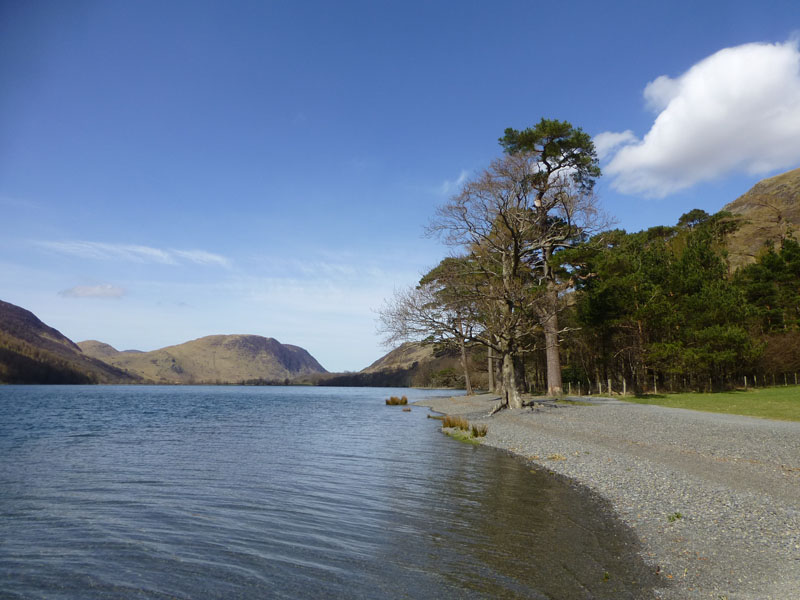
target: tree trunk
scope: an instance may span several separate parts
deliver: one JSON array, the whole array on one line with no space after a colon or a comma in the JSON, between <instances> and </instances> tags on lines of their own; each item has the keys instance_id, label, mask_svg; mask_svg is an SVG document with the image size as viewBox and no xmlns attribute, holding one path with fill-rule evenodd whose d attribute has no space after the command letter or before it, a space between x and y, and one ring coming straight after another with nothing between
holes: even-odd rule
<instances>
[{"instance_id":1,"label":"tree trunk","mask_svg":"<svg viewBox=\"0 0 800 600\"><path fill-rule=\"evenodd\" d=\"M523 408L522 399L519 387L520 383L517 376L518 368L517 364L518 360L513 352L503 352L502 361L502 378L503 394L505 401L509 408Z\"/></svg>"},{"instance_id":2,"label":"tree trunk","mask_svg":"<svg viewBox=\"0 0 800 600\"><path fill-rule=\"evenodd\" d=\"M551 287L547 292L547 309L548 313L542 323L545 337L547 372L547 379L548 395L553 396L563 396L559 342L558 337L557 293L555 289Z\"/></svg>"},{"instance_id":3,"label":"tree trunk","mask_svg":"<svg viewBox=\"0 0 800 600\"><path fill-rule=\"evenodd\" d=\"M470 379L468 365L468 361L467 357L466 348L463 337L459 337L459 342L461 354L461 360L462 366L464 373L466 393L469 396L473 395L473 392Z\"/></svg>"},{"instance_id":4,"label":"tree trunk","mask_svg":"<svg viewBox=\"0 0 800 600\"><path fill-rule=\"evenodd\" d=\"M493 352L493 348L488 347L488 382L489 392L495 392L495 372Z\"/></svg>"}]
</instances>

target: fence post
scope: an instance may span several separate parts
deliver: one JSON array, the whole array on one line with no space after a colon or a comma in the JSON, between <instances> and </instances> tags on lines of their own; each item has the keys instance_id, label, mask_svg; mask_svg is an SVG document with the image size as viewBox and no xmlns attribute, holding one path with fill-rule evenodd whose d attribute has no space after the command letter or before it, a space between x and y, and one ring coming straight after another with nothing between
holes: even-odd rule
<instances>
[{"instance_id":1,"label":"fence post","mask_svg":"<svg viewBox=\"0 0 800 600\"><path fill-rule=\"evenodd\" d=\"M568 393L571 397L572 394L571 389L571 382L568 382Z\"/></svg>"},{"instance_id":2,"label":"fence post","mask_svg":"<svg viewBox=\"0 0 800 600\"><path fill-rule=\"evenodd\" d=\"M627 379L623 378L623 396L626 396L627 394L626 388L627 390L626 380Z\"/></svg>"},{"instance_id":3,"label":"fence post","mask_svg":"<svg viewBox=\"0 0 800 600\"><path fill-rule=\"evenodd\" d=\"M658 395L657 380L657 376L658 375L654 374L654 394Z\"/></svg>"},{"instance_id":4,"label":"fence post","mask_svg":"<svg viewBox=\"0 0 800 600\"><path fill-rule=\"evenodd\" d=\"M611 395L612 393L612 389L611 378L608 378L608 394Z\"/></svg>"},{"instance_id":5,"label":"fence post","mask_svg":"<svg viewBox=\"0 0 800 600\"><path fill-rule=\"evenodd\" d=\"M744 379L744 385L745 391L747 388L747 377L745 374Z\"/></svg>"},{"instance_id":6,"label":"fence post","mask_svg":"<svg viewBox=\"0 0 800 600\"><path fill-rule=\"evenodd\" d=\"M598 394L601 395L602 395L603 391L602 390L602 383L599 379L598 381Z\"/></svg>"}]
</instances>

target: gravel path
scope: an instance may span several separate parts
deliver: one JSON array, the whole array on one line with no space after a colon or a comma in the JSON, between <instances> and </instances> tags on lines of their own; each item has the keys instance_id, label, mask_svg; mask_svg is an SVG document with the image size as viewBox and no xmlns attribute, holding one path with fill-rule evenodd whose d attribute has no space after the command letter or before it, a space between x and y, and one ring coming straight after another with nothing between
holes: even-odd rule
<instances>
[{"instance_id":1,"label":"gravel path","mask_svg":"<svg viewBox=\"0 0 800 600\"><path fill-rule=\"evenodd\" d=\"M501 412L491 417L486 416L497 399L491 395L430 399L420 402L438 412L462 415L472 421L490 426L483 444L504 449L545 468L567 476L601 494L610 501L624 523L632 527L642 541L644 558L661 572L666 585L657 591L657 598L682 600L695 598L773 600L800 599L800 422L784 422L627 403L614 400L599 400L590 406L570 405Z\"/></svg>"}]
</instances>

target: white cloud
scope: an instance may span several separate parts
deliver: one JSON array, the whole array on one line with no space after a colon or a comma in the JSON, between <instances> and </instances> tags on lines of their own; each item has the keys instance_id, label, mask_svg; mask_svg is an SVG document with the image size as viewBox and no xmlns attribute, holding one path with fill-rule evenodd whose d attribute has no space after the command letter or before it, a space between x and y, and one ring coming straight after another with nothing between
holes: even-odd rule
<instances>
[{"instance_id":1,"label":"white cloud","mask_svg":"<svg viewBox=\"0 0 800 600\"><path fill-rule=\"evenodd\" d=\"M630 129L620 133L610 132L601 133L595 136L593 140L597 154L600 160L603 160L621 146L636 142L638 139Z\"/></svg>"},{"instance_id":2,"label":"white cloud","mask_svg":"<svg viewBox=\"0 0 800 600\"><path fill-rule=\"evenodd\" d=\"M43 241L36 244L42 247L61 254L97 260L120 260L141 263L155 263L171 265L177 265L183 262L190 262L206 266L215 266L230 267L230 262L225 257L202 250L167 250L140 245L118 244L84 241L71 241L65 242Z\"/></svg>"},{"instance_id":3,"label":"white cloud","mask_svg":"<svg viewBox=\"0 0 800 600\"><path fill-rule=\"evenodd\" d=\"M76 286L62 291L58 293L63 297L78 298L107 298L120 299L125 293L125 289L109 284L100 284L92 286Z\"/></svg>"},{"instance_id":4,"label":"white cloud","mask_svg":"<svg viewBox=\"0 0 800 600\"><path fill-rule=\"evenodd\" d=\"M439 187L439 193L443 195L449 195L459 190L466 181L469 176L469 172L463 169L456 180L445 180Z\"/></svg>"},{"instance_id":5,"label":"white cloud","mask_svg":"<svg viewBox=\"0 0 800 600\"><path fill-rule=\"evenodd\" d=\"M753 43L721 50L699 62L677 78L662 75L647 85L643 93L648 107L659 112L649 132L639 141L628 131L622 133L604 132L595 137L599 151L612 152L615 146L619 148L603 170L613 178L612 187L624 193L662 197L704 181L710 181L736 171L757 175L796 166L800 163L800 51L797 40L780 44Z\"/></svg>"}]
</instances>

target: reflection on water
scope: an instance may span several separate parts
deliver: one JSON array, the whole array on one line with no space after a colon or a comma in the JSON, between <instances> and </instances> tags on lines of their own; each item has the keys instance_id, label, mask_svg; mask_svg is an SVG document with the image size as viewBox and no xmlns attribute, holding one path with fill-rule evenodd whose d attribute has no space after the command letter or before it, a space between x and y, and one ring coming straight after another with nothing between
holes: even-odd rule
<instances>
[{"instance_id":1,"label":"reflection on water","mask_svg":"<svg viewBox=\"0 0 800 600\"><path fill-rule=\"evenodd\" d=\"M408 413L383 405L383 398L399 390L302 388L4 387L0 389L0 592L2 598L463 598L647 598L655 579L636 556L634 539L586 494L501 452L460 443L441 435L423 408ZM404 390L412 401L430 392Z\"/></svg>"}]
</instances>

